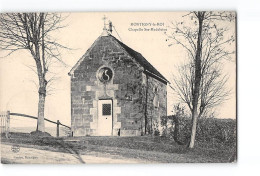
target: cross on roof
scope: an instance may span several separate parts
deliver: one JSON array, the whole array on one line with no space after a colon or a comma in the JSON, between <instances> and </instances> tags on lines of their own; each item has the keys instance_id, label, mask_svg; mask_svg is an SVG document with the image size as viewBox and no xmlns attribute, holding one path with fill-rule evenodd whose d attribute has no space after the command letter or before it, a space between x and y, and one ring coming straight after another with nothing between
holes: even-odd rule
<instances>
[{"instance_id":1,"label":"cross on roof","mask_svg":"<svg viewBox=\"0 0 260 176\"><path fill-rule=\"evenodd\" d=\"M102 18L104 21L104 29L106 29L106 20L107 18L104 14L104 17Z\"/></svg>"}]
</instances>

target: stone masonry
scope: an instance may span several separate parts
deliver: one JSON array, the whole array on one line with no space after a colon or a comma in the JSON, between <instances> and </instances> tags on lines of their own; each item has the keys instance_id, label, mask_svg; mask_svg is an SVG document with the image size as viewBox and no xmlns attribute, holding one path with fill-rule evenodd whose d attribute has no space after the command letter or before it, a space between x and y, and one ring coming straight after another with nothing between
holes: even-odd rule
<instances>
[{"instance_id":1,"label":"stone masonry","mask_svg":"<svg viewBox=\"0 0 260 176\"><path fill-rule=\"evenodd\" d=\"M167 109L167 102L166 81L160 81L155 75L146 73L146 68L132 56L118 40L109 34L108 36L100 36L78 62L74 67L70 73L71 79L71 122L72 130L75 136L97 135L98 121L98 112L97 107L99 99L111 99L113 103L112 135L116 136L120 134L120 136L132 136L144 134L145 131L151 133L157 128L160 123L160 117L166 115ZM97 74L98 70L105 66L109 68L113 71L113 76L111 81L105 84L99 80Z\"/></svg>"}]
</instances>

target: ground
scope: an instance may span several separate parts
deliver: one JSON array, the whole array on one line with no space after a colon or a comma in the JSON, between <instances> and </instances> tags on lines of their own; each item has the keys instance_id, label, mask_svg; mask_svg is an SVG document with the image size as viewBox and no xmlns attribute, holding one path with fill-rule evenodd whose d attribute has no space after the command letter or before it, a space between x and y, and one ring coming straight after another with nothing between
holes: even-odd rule
<instances>
[{"instance_id":1,"label":"ground","mask_svg":"<svg viewBox=\"0 0 260 176\"><path fill-rule=\"evenodd\" d=\"M86 154L83 154L80 156L69 153L56 152L47 150L41 150L33 148L21 146L18 153L10 152L12 145L1 144L2 149L2 163L25 164L31 163L36 164L70 164L91 163L141 163L145 162L145 161L134 159L125 159L120 157L112 156L114 155L109 155L101 156L103 155L97 152L94 152Z\"/></svg>"},{"instance_id":2,"label":"ground","mask_svg":"<svg viewBox=\"0 0 260 176\"><path fill-rule=\"evenodd\" d=\"M57 164L68 163L72 164L81 163L188 163L198 162L203 163L211 162L209 163L230 162L233 154L229 147L219 146L216 148L200 144L193 150L188 149L184 146L180 146L170 139L158 136L117 137L92 137L88 136L84 137L74 137L58 138L50 137L36 138L32 137L28 134L12 134L9 139L2 138L1 151L1 159L2 163L53 163Z\"/></svg>"}]
</instances>

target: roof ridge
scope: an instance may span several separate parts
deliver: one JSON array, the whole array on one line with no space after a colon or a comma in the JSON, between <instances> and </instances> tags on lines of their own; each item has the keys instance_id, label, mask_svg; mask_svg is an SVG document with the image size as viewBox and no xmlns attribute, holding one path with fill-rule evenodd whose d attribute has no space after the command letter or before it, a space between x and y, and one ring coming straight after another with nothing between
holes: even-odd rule
<instances>
[{"instance_id":1,"label":"roof ridge","mask_svg":"<svg viewBox=\"0 0 260 176\"><path fill-rule=\"evenodd\" d=\"M137 51L136 51L125 44L117 39L117 38L111 35L109 35L113 38L125 49L127 53L137 60L139 64L140 64L146 69L150 72L154 74L158 77L166 81L166 82L170 82L153 66L149 61L148 62L142 54ZM140 57L137 56L140 55ZM133 52L135 53L132 53Z\"/></svg>"},{"instance_id":2,"label":"roof ridge","mask_svg":"<svg viewBox=\"0 0 260 176\"><path fill-rule=\"evenodd\" d=\"M140 64L145 69L146 73L148 73L155 78L160 80L166 83L169 82L151 63L145 59L143 55L140 53L131 48L122 42L112 35L107 35L109 36L99 36L94 42L91 46L83 55L72 68L69 73L69 75L72 75L75 70L89 53L98 41L103 37L110 37L118 43L122 48L126 52Z\"/></svg>"}]
</instances>

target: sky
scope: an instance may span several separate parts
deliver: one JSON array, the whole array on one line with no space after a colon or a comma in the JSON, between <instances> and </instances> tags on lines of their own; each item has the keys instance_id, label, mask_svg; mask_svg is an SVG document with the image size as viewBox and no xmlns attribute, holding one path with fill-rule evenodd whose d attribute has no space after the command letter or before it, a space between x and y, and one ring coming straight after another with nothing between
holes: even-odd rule
<instances>
[{"instance_id":1,"label":"sky","mask_svg":"<svg viewBox=\"0 0 260 176\"><path fill-rule=\"evenodd\" d=\"M61 53L63 61L68 65L67 67L59 66L55 66L54 70L60 78L52 84L55 89L52 95L47 96L46 101L45 117L54 121L59 120L65 124L70 125L70 77L67 75L70 70L93 43L102 33L104 21L102 19L104 15L112 22L116 30L112 34L128 46L142 54L155 68L169 80L172 78L172 74L176 74L176 65L181 64L183 60L187 55L185 51L179 46L173 46L169 47L166 41L166 37L163 31L144 31L144 28L151 28L147 25L151 23L156 25L163 30L167 29L166 26L172 21L178 21L182 19L183 12L147 12L143 13L137 12L112 13L102 12L91 12L87 13L69 13L63 15L67 17L63 23L68 26L54 33L53 36L62 44L73 49ZM10 110L12 112L22 113L30 115L37 116L38 96L37 89L35 85L37 81L37 75L27 66L35 64L30 54L24 50L16 52L10 56L0 59L0 111ZM232 89L231 97L226 102L217 108L217 118L236 118L236 63L232 62L226 61L223 69L229 76L228 87ZM172 110L173 104L178 103L178 99L172 95L170 87L168 89L168 115ZM231 32L235 32L235 23L227 24ZM25 124L31 127L33 122L27 123ZM20 121L13 125L21 126Z\"/></svg>"}]
</instances>

